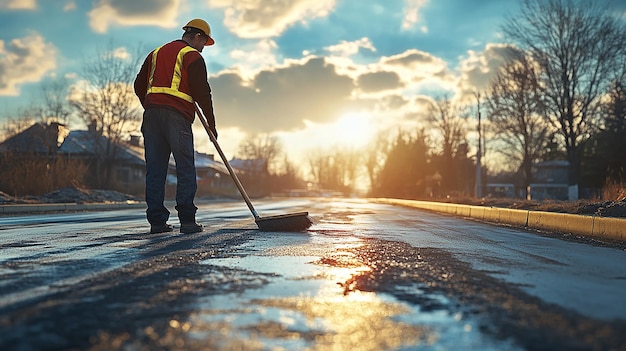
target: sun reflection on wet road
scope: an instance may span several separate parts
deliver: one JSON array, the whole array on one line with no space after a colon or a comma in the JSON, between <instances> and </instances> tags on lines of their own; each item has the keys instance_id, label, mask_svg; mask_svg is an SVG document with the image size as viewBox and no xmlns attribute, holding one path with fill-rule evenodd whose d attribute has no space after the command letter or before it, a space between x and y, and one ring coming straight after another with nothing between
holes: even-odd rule
<instances>
[{"instance_id":1,"label":"sun reflection on wet road","mask_svg":"<svg viewBox=\"0 0 626 351\"><path fill-rule=\"evenodd\" d=\"M424 327L400 321L396 317L413 312L410 307L391 298L368 292L361 292L354 289L354 277L368 272L370 268L358 260L349 250L361 246L360 240L349 236L338 238L319 236L304 244L273 246L252 255L204 260L204 264L221 266L259 272L276 271L277 266L281 267L281 275L262 288L231 296L229 307L216 310L217 305L224 307L224 299L213 300L209 299L203 311L195 314L192 330L203 330L196 337L208 338L217 328L223 337L239 340L253 340L252 344L289 349L293 347L314 350L371 350L394 349L431 341L433 335ZM274 244L279 238L272 238Z\"/></svg>"}]
</instances>

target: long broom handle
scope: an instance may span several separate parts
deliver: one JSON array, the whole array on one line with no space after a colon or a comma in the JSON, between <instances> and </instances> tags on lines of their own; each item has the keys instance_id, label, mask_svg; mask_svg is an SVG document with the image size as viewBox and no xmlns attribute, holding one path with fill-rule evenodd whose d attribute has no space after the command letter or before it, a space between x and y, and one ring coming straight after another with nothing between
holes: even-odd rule
<instances>
[{"instance_id":1,"label":"long broom handle","mask_svg":"<svg viewBox=\"0 0 626 351\"><path fill-rule=\"evenodd\" d=\"M214 145L217 151L228 170L230 175L237 187L252 214L257 221L260 218L253 206L250 199L227 159L218 143L216 138L212 131L211 131L207 121L203 114L198 107L196 103L194 103L195 108L200 120L202 123L211 141Z\"/></svg>"}]
</instances>

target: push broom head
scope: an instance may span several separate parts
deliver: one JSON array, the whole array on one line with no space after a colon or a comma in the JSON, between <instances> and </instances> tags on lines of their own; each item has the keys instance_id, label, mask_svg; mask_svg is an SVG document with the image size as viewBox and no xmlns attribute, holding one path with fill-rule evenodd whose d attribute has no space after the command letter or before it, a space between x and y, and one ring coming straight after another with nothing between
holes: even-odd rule
<instances>
[{"instance_id":1,"label":"push broom head","mask_svg":"<svg viewBox=\"0 0 626 351\"><path fill-rule=\"evenodd\" d=\"M299 213L287 214L281 215L262 217L257 218L255 221L261 231L290 232L300 232L305 231L312 225L312 221L307 212L301 212Z\"/></svg>"}]
</instances>

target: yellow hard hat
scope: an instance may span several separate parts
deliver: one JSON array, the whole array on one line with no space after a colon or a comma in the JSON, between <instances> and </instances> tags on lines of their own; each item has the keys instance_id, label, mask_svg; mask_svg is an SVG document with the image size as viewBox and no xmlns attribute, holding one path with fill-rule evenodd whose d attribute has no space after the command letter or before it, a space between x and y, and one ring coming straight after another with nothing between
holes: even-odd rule
<instances>
[{"instance_id":1,"label":"yellow hard hat","mask_svg":"<svg viewBox=\"0 0 626 351\"><path fill-rule=\"evenodd\" d=\"M211 30L209 24L205 21L201 19L192 19L192 20L188 22L185 26L182 27L183 30L187 30L187 28L194 28L199 30L203 32L208 38L207 42L206 42L205 46L210 46L214 44L215 42L213 38L211 36Z\"/></svg>"}]
</instances>

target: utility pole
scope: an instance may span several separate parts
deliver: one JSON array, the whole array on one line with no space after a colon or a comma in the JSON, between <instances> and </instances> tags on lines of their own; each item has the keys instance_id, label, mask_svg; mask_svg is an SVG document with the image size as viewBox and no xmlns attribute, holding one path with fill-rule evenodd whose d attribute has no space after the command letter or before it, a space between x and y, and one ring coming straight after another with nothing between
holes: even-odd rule
<instances>
[{"instance_id":1,"label":"utility pole","mask_svg":"<svg viewBox=\"0 0 626 351\"><path fill-rule=\"evenodd\" d=\"M482 176L481 167L482 146L481 125L480 98L480 93L476 93L477 102L478 120L478 127L477 125L478 133L478 146L476 156L476 181L475 192L476 198L482 198L482 183L481 174Z\"/></svg>"}]
</instances>

